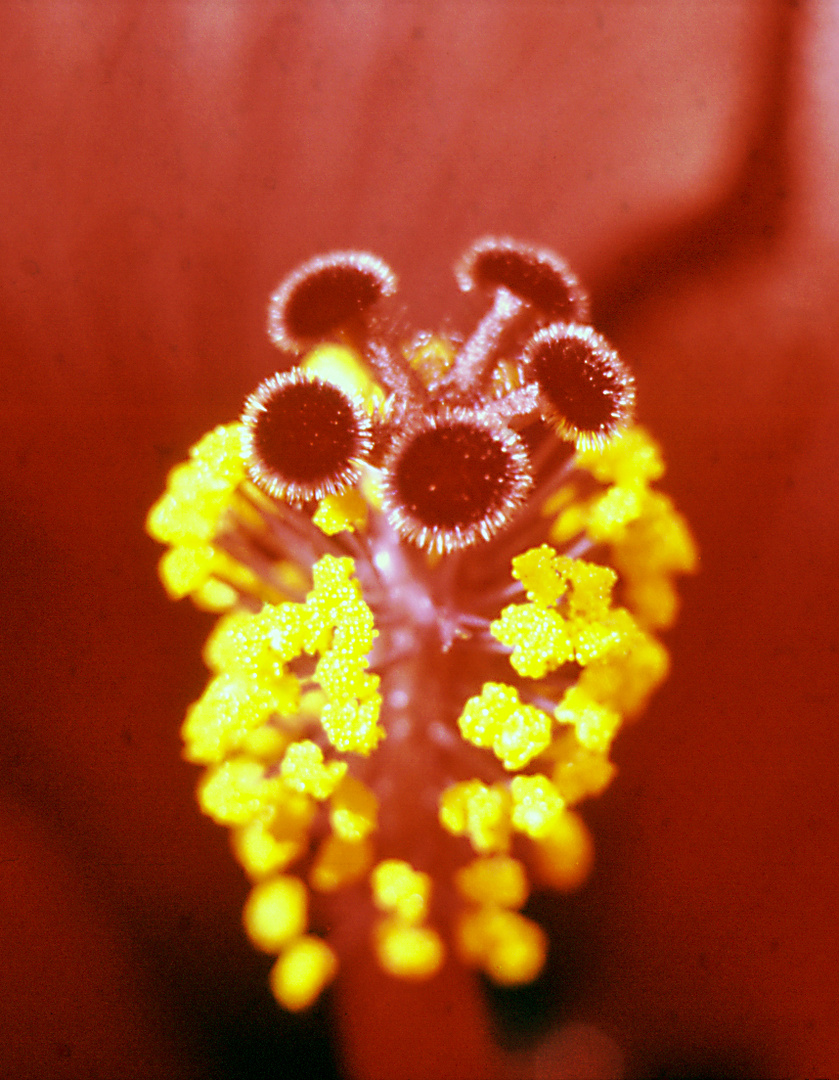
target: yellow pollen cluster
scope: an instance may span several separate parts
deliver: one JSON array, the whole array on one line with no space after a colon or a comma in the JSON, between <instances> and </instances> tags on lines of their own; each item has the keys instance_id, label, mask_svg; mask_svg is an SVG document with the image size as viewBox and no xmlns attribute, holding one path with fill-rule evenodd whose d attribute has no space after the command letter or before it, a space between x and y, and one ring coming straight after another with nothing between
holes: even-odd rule
<instances>
[{"instance_id":1,"label":"yellow pollen cluster","mask_svg":"<svg viewBox=\"0 0 839 1080\"><path fill-rule=\"evenodd\" d=\"M326 756L325 750L368 755L380 741L378 678L368 673L366 658L376 634L370 611L353 576L353 560L325 555L312 568L313 585L304 603L264 604L258 613L235 611L223 616L208 641L204 656L214 675L200 700L189 709L183 730L187 758L210 766L198 793L202 807L214 820L233 828L236 852L256 883L245 911L245 928L259 947L279 954L271 984L281 1003L291 1009L307 1007L335 971L335 959L327 943L307 934L307 894L304 882L283 872L310 848L310 831L320 804L327 804L331 829L313 859L309 874L309 886L327 893L365 875L373 858L368 836L375 830L378 808L374 794L350 774L346 760ZM316 659L307 678L294 669L307 656Z\"/></svg>"},{"instance_id":2,"label":"yellow pollen cluster","mask_svg":"<svg viewBox=\"0 0 839 1080\"><path fill-rule=\"evenodd\" d=\"M453 835L467 837L475 851L482 853L507 851L510 839L510 817L511 799L508 787L501 783L489 785L476 779L456 783L445 789L440 798L439 815L440 825Z\"/></svg>"},{"instance_id":3,"label":"yellow pollen cluster","mask_svg":"<svg viewBox=\"0 0 839 1080\"><path fill-rule=\"evenodd\" d=\"M482 694L468 700L458 722L462 736L474 745L492 749L507 770L520 769L545 749L551 741L551 718L540 709L521 703L515 689L507 684L484 683Z\"/></svg>"},{"instance_id":4,"label":"yellow pollen cluster","mask_svg":"<svg viewBox=\"0 0 839 1080\"><path fill-rule=\"evenodd\" d=\"M695 572L698 562L697 550L687 525L668 497L649 486L664 473L664 464L658 445L640 425L624 429L602 447L578 450L575 463L602 486L592 494L584 496L574 480L561 488L545 505L544 512L554 518L550 539L561 545L583 534L596 543L606 543L610 550L610 562L623 578L625 601L639 623L647 629L666 628L674 622L678 609L678 600L673 581L674 575Z\"/></svg>"},{"instance_id":5,"label":"yellow pollen cluster","mask_svg":"<svg viewBox=\"0 0 839 1080\"><path fill-rule=\"evenodd\" d=\"M374 933L374 945L379 961L384 969L397 976L412 979L426 979L439 969L445 954L443 942L436 930L424 924L427 916L432 884L429 875L415 870L408 862L396 859L388 859L377 864L369 877L375 906L387 914L377 923Z\"/></svg>"},{"instance_id":6,"label":"yellow pollen cluster","mask_svg":"<svg viewBox=\"0 0 839 1080\"><path fill-rule=\"evenodd\" d=\"M167 480L167 490L152 508L145 524L151 537L171 546L160 562L160 577L170 596L176 600L190 594L198 606L213 611L226 611L235 604L240 592L261 592L260 581L250 570L231 558L214 544L234 501L237 489L246 477L242 424L218 426L191 449L189 461L172 469Z\"/></svg>"},{"instance_id":7,"label":"yellow pollen cluster","mask_svg":"<svg viewBox=\"0 0 839 1080\"><path fill-rule=\"evenodd\" d=\"M326 535L333 536L345 531L353 531L364 528L367 522L368 512L368 505L360 493L352 488L344 492L327 495L321 500L312 520Z\"/></svg>"},{"instance_id":8,"label":"yellow pollen cluster","mask_svg":"<svg viewBox=\"0 0 839 1080\"><path fill-rule=\"evenodd\" d=\"M510 850L525 850L535 879L556 889L571 889L583 882L592 862L591 842L581 821L569 807L606 786L614 772L607 755L624 715L637 710L666 670L666 653L625 608L613 605L612 594L618 576L611 568L561 555L546 543L513 559L512 572L524 590L527 602L508 605L490 627L491 634L510 650L510 667L531 683L536 699L555 702L551 711L522 701L522 690L505 683L488 682L465 705L458 722L462 737L475 746L491 749L505 769L518 775L490 785L474 778L449 785L439 799L439 819L444 831L466 839L478 858L456 878L458 890L473 904L458 923L457 944L461 956L504 985L532 979L545 960L543 932L518 912L527 895L526 876ZM562 675L567 687L562 691L542 681ZM519 771L538 764L539 772Z\"/></svg>"},{"instance_id":9,"label":"yellow pollen cluster","mask_svg":"<svg viewBox=\"0 0 839 1080\"><path fill-rule=\"evenodd\" d=\"M266 953L279 954L269 977L276 998L293 1011L307 1007L332 977L336 968L336 958L328 945L319 938L305 934L307 922L307 895L305 885L298 878L281 875L254 887L244 909L243 922L252 942Z\"/></svg>"},{"instance_id":10,"label":"yellow pollen cluster","mask_svg":"<svg viewBox=\"0 0 839 1080\"><path fill-rule=\"evenodd\" d=\"M521 862L505 854L477 858L458 871L455 880L456 887L466 904L456 926L456 943L461 958L466 962L481 969L500 985L515 985L531 981L540 971L544 963L547 946L545 935L539 926L518 912L528 898L529 889L526 873Z\"/></svg>"},{"instance_id":11,"label":"yellow pollen cluster","mask_svg":"<svg viewBox=\"0 0 839 1080\"><path fill-rule=\"evenodd\" d=\"M520 675L537 679L573 660L582 666L627 652L641 631L626 609L611 607L611 592L618 575L610 568L560 555L546 544L513 559L513 574L523 585L529 598L528 603L508 605L491 625L490 631L497 640L512 649L510 663Z\"/></svg>"}]
</instances>

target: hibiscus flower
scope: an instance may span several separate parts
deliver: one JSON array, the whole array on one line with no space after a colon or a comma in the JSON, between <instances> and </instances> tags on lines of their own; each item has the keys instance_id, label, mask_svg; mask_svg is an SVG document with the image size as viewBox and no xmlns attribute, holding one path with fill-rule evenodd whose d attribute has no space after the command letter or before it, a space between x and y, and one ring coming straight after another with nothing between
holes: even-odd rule
<instances>
[{"instance_id":1,"label":"hibiscus flower","mask_svg":"<svg viewBox=\"0 0 839 1080\"><path fill-rule=\"evenodd\" d=\"M829 5L547 5L535 2L427 3L50 3L8 4L1 15L5 227L3 444L9 482L4 523L6 710L3 1067L15 1077L309 1075L371 1077L837 1074L839 1058L830 980L835 967L835 633L836 340L835 19ZM292 1019L278 1009L239 922L247 886L217 830L194 809L195 769L179 759L181 716L206 679L199 654L211 622L162 598L143 521L169 470L203 432L238 414L244 397L277 366L264 326L267 297L300 261L330 249L373 250L399 270L404 307L418 328L457 328L451 265L477 236L509 233L560 251L592 293L594 321L635 371L639 417L666 449L669 490L696 530L704 563L668 641L674 674L642 721L617 740L618 779L583 811L598 847L592 881L574 898L545 906L560 958L533 992L488 997L465 968L423 985L397 983L360 956L314 1012Z\"/></svg>"}]
</instances>

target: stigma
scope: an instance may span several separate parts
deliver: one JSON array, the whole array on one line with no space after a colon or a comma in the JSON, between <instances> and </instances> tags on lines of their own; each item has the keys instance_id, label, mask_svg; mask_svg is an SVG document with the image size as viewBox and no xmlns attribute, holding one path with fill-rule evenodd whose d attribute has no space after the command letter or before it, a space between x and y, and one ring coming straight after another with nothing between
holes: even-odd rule
<instances>
[{"instance_id":1,"label":"stigma","mask_svg":"<svg viewBox=\"0 0 839 1080\"><path fill-rule=\"evenodd\" d=\"M549 943L544 929L522 912L533 889L573 890L583 882L592 862L592 843L577 807L612 781L611 747L625 721L639 713L668 670L668 653L656 635L677 617L676 576L695 570L697 557L689 529L668 497L654 487L665 471L659 447L634 418L635 380L618 353L590 324L588 298L566 263L550 251L504 238L481 238L455 268L459 287L487 295L487 312L467 336L422 333L396 340L383 310L397 291L396 275L379 257L341 251L307 261L284 280L269 303L268 331L283 360L247 398L240 418L205 435L168 477L167 490L148 515L148 533L168 546L159 569L166 590L220 615L203 654L212 677L182 726L186 759L205 768L198 792L202 810L232 832L234 849L252 884L243 922L254 945L276 957L270 983L278 1002L292 1011L311 1006L362 935L382 968L397 979L428 980L447 963L466 964L506 987L533 981L544 965Z\"/></svg>"}]
</instances>

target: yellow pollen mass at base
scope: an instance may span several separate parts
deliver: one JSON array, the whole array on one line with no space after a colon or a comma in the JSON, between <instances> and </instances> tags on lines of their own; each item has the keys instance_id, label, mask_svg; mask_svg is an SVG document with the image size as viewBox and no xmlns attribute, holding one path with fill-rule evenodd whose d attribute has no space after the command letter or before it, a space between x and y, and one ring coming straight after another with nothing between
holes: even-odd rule
<instances>
[{"instance_id":1,"label":"yellow pollen mass at base","mask_svg":"<svg viewBox=\"0 0 839 1080\"><path fill-rule=\"evenodd\" d=\"M483 905L494 905L514 909L520 908L527 900L529 889L527 878L523 864L518 860L502 854L475 859L458 870L455 879L457 889L466 900Z\"/></svg>"},{"instance_id":2,"label":"yellow pollen mass at base","mask_svg":"<svg viewBox=\"0 0 839 1080\"><path fill-rule=\"evenodd\" d=\"M308 796L287 790L280 794L268 813L236 830L233 835L234 848L241 862L251 877L258 880L274 872L286 869L303 853L308 845L309 829L317 811L317 803Z\"/></svg>"},{"instance_id":3,"label":"yellow pollen mass at base","mask_svg":"<svg viewBox=\"0 0 839 1080\"><path fill-rule=\"evenodd\" d=\"M590 750L601 751L607 750L621 722L621 716L611 708L600 704L589 697L583 689L577 685L567 690L554 714L558 723L573 725L578 739L583 746Z\"/></svg>"},{"instance_id":4,"label":"yellow pollen mass at base","mask_svg":"<svg viewBox=\"0 0 839 1080\"><path fill-rule=\"evenodd\" d=\"M335 833L344 840L351 842L362 840L375 830L377 824L379 803L373 791L352 775L346 774L332 796L330 807L330 822Z\"/></svg>"},{"instance_id":5,"label":"yellow pollen mass at base","mask_svg":"<svg viewBox=\"0 0 839 1080\"><path fill-rule=\"evenodd\" d=\"M282 781L277 777L267 777L262 763L243 757L230 759L209 770L199 788L199 800L203 810L218 823L229 825L245 825L256 818L269 814L274 803L281 797Z\"/></svg>"},{"instance_id":6,"label":"yellow pollen mass at base","mask_svg":"<svg viewBox=\"0 0 839 1080\"><path fill-rule=\"evenodd\" d=\"M309 875L309 883L315 890L326 893L333 892L356 882L365 877L373 860L374 848L369 839L351 841L334 834L327 837L320 846Z\"/></svg>"},{"instance_id":7,"label":"yellow pollen mass at base","mask_svg":"<svg viewBox=\"0 0 839 1080\"><path fill-rule=\"evenodd\" d=\"M542 886L564 892L572 891L580 887L587 879L594 861L594 846L589 832L581 818L573 812L566 810L554 819L549 831L535 839L532 845L532 857L530 861L536 881Z\"/></svg>"},{"instance_id":8,"label":"yellow pollen mass at base","mask_svg":"<svg viewBox=\"0 0 839 1080\"><path fill-rule=\"evenodd\" d=\"M537 775L517 776L512 779L510 787L513 804L511 819L514 828L534 838L545 836L550 832L556 820L564 809L565 805L555 786L547 776Z\"/></svg>"}]
</instances>

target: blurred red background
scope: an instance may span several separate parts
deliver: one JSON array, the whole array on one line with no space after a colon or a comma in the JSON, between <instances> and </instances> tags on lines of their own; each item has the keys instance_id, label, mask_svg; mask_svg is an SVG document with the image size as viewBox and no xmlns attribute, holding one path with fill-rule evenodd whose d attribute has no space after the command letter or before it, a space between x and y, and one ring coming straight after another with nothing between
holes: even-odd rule
<instances>
[{"instance_id":1,"label":"blurred red background","mask_svg":"<svg viewBox=\"0 0 839 1080\"><path fill-rule=\"evenodd\" d=\"M289 1019L276 1010L264 984L267 962L249 947L238 922L246 887L221 831L200 816L192 796L197 772L179 760L179 722L205 679L199 653L209 619L163 598L143 520L169 469L204 430L236 416L243 398L274 366L263 317L271 289L301 258L340 246L375 250L398 271L410 320L425 329L460 311L450 266L474 237L495 230L558 249L592 288L597 323L636 368L641 417L667 448L667 486L693 524L703 555L702 575L686 584L683 617L671 640L674 673L647 716L618 740L619 780L587 813L599 851L593 880L575 899L553 906L560 946L552 977L528 998L502 1001L500 1014L588 1025L617 1047L627 1076L839 1077L837 722L836 548L838 489L839 202L837 198L839 18L832 4L736 0L647 3L431 2L110 0L8 2L0 13L2 332L3 743L0 1076L13 1078L334 1076L338 1060L352 1076L431 1078L449 1032L420 992L407 1000L356 972L314 1016ZM463 1036L476 1077L500 1068L480 1033ZM574 1075L566 1043L542 1066L544 1076Z\"/></svg>"}]
</instances>

